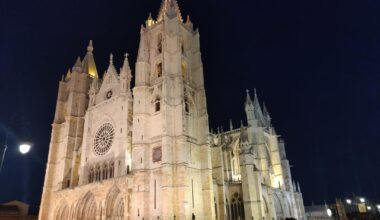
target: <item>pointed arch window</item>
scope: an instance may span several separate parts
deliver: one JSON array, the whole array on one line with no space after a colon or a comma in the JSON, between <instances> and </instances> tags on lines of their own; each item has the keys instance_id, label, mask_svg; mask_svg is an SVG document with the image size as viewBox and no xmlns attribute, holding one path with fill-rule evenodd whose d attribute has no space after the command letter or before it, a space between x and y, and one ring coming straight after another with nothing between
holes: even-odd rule
<instances>
[{"instance_id":1,"label":"pointed arch window","mask_svg":"<svg viewBox=\"0 0 380 220\"><path fill-rule=\"evenodd\" d=\"M157 54L161 54L162 52L162 43L163 45L162 41L163 43L163 38L161 32L159 35L158 33L157 40Z\"/></svg>"},{"instance_id":2,"label":"pointed arch window","mask_svg":"<svg viewBox=\"0 0 380 220\"><path fill-rule=\"evenodd\" d=\"M109 170L109 178L113 178L114 176L114 163L113 161L110 165Z\"/></svg>"},{"instance_id":3,"label":"pointed arch window","mask_svg":"<svg viewBox=\"0 0 380 220\"><path fill-rule=\"evenodd\" d=\"M159 112L161 109L161 99L158 97L157 97L154 102L154 104L155 112Z\"/></svg>"},{"instance_id":4,"label":"pointed arch window","mask_svg":"<svg viewBox=\"0 0 380 220\"><path fill-rule=\"evenodd\" d=\"M190 113L190 106L188 98L187 97L184 99L184 103L185 107L184 105L185 111L186 113Z\"/></svg>"},{"instance_id":5,"label":"pointed arch window","mask_svg":"<svg viewBox=\"0 0 380 220\"><path fill-rule=\"evenodd\" d=\"M161 62L157 64L156 67L157 76L159 79L162 75L162 63Z\"/></svg>"},{"instance_id":6,"label":"pointed arch window","mask_svg":"<svg viewBox=\"0 0 380 220\"><path fill-rule=\"evenodd\" d=\"M108 165L106 164L104 164L103 169L103 180L108 179Z\"/></svg>"},{"instance_id":7,"label":"pointed arch window","mask_svg":"<svg viewBox=\"0 0 380 220\"><path fill-rule=\"evenodd\" d=\"M187 78L187 70L188 72L187 68L187 64L184 62L182 62L181 67L181 69L183 80L186 80Z\"/></svg>"},{"instance_id":8,"label":"pointed arch window","mask_svg":"<svg viewBox=\"0 0 380 220\"><path fill-rule=\"evenodd\" d=\"M100 166L97 166L96 168L95 175L95 179L96 181L100 181L101 179L101 170Z\"/></svg>"},{"instance_id":9,"label":"pointed arch window","mask_svg":"<svg viewBox=\"0 0 380 220\"><path fill-rule=\"evenodd\" d=\"M92 183L94 180L94 170L91 166L89 173L89 183Z\"/></svg>"}]
</instances>

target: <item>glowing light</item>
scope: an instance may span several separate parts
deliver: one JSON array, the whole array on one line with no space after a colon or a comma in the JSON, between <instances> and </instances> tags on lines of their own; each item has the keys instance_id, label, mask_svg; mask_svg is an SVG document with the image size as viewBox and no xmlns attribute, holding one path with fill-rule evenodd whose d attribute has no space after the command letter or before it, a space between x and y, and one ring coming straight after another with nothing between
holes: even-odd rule
<instances>
[{"instance_id":1,"label":"glowing light","mask_svg":"<svg viewBox=\"0 0 380 220\"><path fill-rule=\"evenodd\" d=\"M364 203L365 201L365 199L364 198L360 198L360 202Z\"/></svg>"},{"instance_id":2,"label":"glowing light","mask_svg":"<svg viewBox=\"0 0 380 220\"><path fill-rule=\"evenodd\" d=\"M330 218L332 215L332 211L329 207L326 211L327 211L327 214Z\"/></svg>"},{"instance_id":3,"label":"glowing light","mask_svg":"<svg viewBox=\"0 0 380 220\"><path fill-rule=\"evenodd\" d=\"M29 152L31 148L31 145L26 143L22 144L19 146L19 149L20 153L25 154Z\"/></svg>"},{"instance_id":4,"label":"glowing light","mask_svg":"<svg viewBox=\"0 0 380 220\"><path fill-rule=\"evenodd\" d=\"M347 204L351 204L352 203L351 199L346 199L346 202Z\"/></svg>"},{"instance_id":5,"label":"glowing light","mask_svg":"<svg viewBox=\"0 0 380 220\"><path fill-rule=\"evenodd\" d=\"M370 210L373 208L371 206L367 206L367 209Z\"/></svg>"},{"instance_id":6,"label":"glowing light","mask_svg":"<svg viewBox=\"0 0 380 220\"><path fill-rule=\"evenodd\" d=\"M377 207L380 211L380 205L377 205Z\"/></svg>"}]
</instances>

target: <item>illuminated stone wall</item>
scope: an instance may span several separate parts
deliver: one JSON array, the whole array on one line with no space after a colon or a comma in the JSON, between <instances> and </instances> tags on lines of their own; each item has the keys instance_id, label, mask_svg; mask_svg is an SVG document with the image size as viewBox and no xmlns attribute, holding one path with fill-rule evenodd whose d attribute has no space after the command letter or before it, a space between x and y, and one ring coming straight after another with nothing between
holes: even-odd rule
<instances>
[{"instance_id":1,"label":"illuminated stone wall","mask_svg":"<svg viewBox=\"0 0 380 220\"><path fill-rule=\"evenodd\" d=\"M208 117L199 36L189 18L183 20L176 0L164 0L156 20L150 16L141 30L140 43L134 76L135 87L131 88L132 74L127 54L120 72L115 68L111 54L108 68L102 78L98 78L94 59L92 42L88 45L86 57L82 61L79 57L73 67L60 82L39 219L43 220L122 219L136 220L159 219L169 220L176 219L281 219L287 217L304 218L302 195L294 186L283 142L278 137L270 123L269 113L259 105L256 94L253 102L248 93L246 102L247 124L240 128L214 134L209 133Z\"/></svg>"}]
</instances>

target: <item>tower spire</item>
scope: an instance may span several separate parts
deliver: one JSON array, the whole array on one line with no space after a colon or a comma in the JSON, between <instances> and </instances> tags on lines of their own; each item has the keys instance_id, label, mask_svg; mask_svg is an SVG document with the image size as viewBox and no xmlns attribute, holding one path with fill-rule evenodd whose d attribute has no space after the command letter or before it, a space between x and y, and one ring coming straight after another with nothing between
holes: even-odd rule
<instances>
[{"instance_id":1,"label":"tower spire","mask_svg":"<svg viewBox=\"0 0 380 220\"><path fill-rule=\"evenodd\" d=\"M247 106L252 105L253 106L252 100L249 93L250 92L247 88L246 91L246 95L247 93L246 98L245 106L246 105ZM256 91L255 89L255 93L256 95Z\"/></svg>"},{"instance_id":2,"label":"tower spire","mask_svg":"<svg viewBox=\"0 0 380 220\"><path fill-rule=\"evenodd\" d=\"M265 103L263 103L263 114L266 124L267 127L271 127L271 118L269 113L266 107Z\"/></svg>"},{"instance_id":3,"label":"tower spire","mask_svg":"<svg viewBox=\"0 0 380 220\"><path fill-rule=\"evenodd\" d=\"M124 56L125 57L122 69L122 71L129 72L131 71L129 63L129 59L128 58L129 54L127 53L125 53Z\"/></svg>"},{"instance_id":4,"label":"tower spire","mask_svg":"<svg viewBox=\"0 0 380 220\"><path fill-rule=\"evenodd\" d=\"M149 27L154 25L155 24L155 20L152 18L152 14L150 12L148 18L146 21L146 27Z\"/></svg>"},{"instance_id":5,"label":"tower spire","mask_svg":"<svg viewBox=\"0 0 380 220\"><path fill-rule=\"evenodd\" d=\"M65 80L70 80L71 78L71 71L69 68L65 77Z\"/></svg>"},{"instance_id":6,"label":"tower spire","mask_svg":"<svg viewBox=\"0 0 380 220\"><path fill-rule=\"evenodd\" d=\"M131 76L131 71L128 58L128 53L126 53L125 56L124 62L120 72L120 81L122 85L122 92L128 92L130 91L132 75Z\"/></svg>"},{"instance_id":7,"label":"tower spire","mask_svg":"<svg viewBox=\"0 0 380 220\"><path fill-rule=\"evenodd\" d=\"M254 93L254 99L253 104L254 110L256 117L258 120L258 125L261 126L265 126L265 122L263 114L260 103L259 102L256 90L255 88Z\"/></svg>"},{"instance_id":8,"label":"tower spire","mask_svg":"<svg viewBox=\"0 0 380 220\"><path fill-rule=\"evenodd\" d=\"M246 93L245 110L247 118L248 124L249 126L253 126L256 127L257 125L257 118L256 118L254 105L250 96L249 90L247 88Z\"/></svg>"},{"instance_id":9,"label":"tower spire","mask_svg":"<svg viewBox=\"0 0 380 220\"><path fill-rule=\"evenodd\" d=\"M178 19L182 22L183 22L183 20L177 0L163 0L160 8L157 20L159 22L163 20L165 14L166 16L172 17L177 16Z\"/></svg>"},{"instance_id":10,"label":"tower spire","mask_svg":"<svg viewBox=\"0 0 380 220\"><path fill-rule=\"evenodd\" d=\"M108 70L107 72L111 71L116 74L117 74L116 67L115 69L114 63L113 61L114 57L112 53L110 53L109 65Z\"/></svg>"},{"instance_id":11,"label":"tower spire","mask_svg":"<svg viewBox=\"0 0 380 220\"><path fill-rule=\"evenodd\" d=\"M77 57L79 58L77 58L75 63L72 69L74 71L80 73L82 70L82 62L80 56Z\"/></svg>"},{"instance_id":12,"label":"tower spire","mask_svg":"<svg viewBox=\"0 0 380 220\"><path fill-rule=\"evenodd\" d=\"M87 52L85 58L84 56L82 67L83 67L83 71L89 75L94 78L98 78L98 74L94 58L93 53L94 48L93 46L93 42L91 39L87 47Z\"/></svg>"},{"instance_id":13,"label":"tower spire","mask_svg":"<svg viewBox=\"0 0 380 220\"><path fill-rule=\"evenodd\" d=\"M91 40L90 39L89 44L87 48L87 53L92 53L94 48L93 47L93 41Z\"/></svg>"}]
</instances>

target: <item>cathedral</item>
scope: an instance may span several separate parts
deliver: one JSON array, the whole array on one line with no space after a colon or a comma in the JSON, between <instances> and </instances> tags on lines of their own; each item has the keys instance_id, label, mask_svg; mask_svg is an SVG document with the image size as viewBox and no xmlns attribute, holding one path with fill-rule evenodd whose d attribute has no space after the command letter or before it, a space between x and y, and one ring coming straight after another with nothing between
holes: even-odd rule
<instances>
[{"instance_id":1,"label":"cathedral","mask_svg":"<svg viewBox=\"0 0 380 220\"><path fill-rule=\"evenodd\" d=\"M176 0L163 0L157 19L149 17L141 28L140 43L133 77L127 54L120 69L115 68L111 54L108 68L102 77L99 76L94 57L94 47L90 40L84 59L78 58L74 65L60 81L52 130L45 179L39 216L39 220L211 220L248 220L305 219L303 200L299 185L292 180L289 162L285 152L284 141L279 138L271 124L271 119L265 106L261 107L255 91L252 98L247 90L245 105L246 118L239 128L230 127L227 131L210 132L198 29L194 28L189 18L183 19ZM131 82L133 78L135 84L132 89Z\"/></svg>"}]
</instances>

